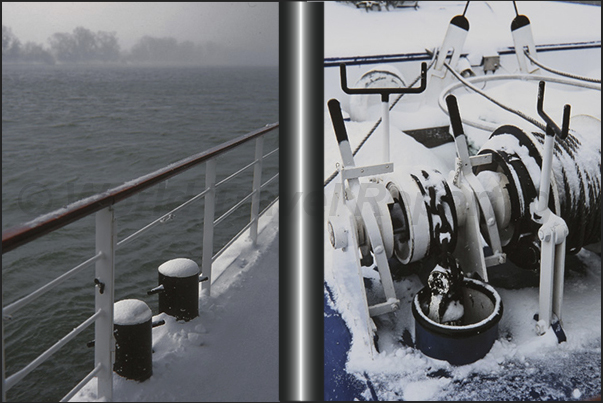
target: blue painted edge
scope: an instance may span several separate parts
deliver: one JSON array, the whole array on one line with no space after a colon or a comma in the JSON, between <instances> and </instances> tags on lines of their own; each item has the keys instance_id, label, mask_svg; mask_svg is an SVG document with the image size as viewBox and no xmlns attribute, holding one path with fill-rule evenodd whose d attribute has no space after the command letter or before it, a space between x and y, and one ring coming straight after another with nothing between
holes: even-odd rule
<instances>
[{"instance_id":1,"label":"blue painted edge","mask_svg":"<svg viewBox=\"0 0 603 403\"><path fill-rule=\"evenodd\" d=\"M373 401L378 399L372 384L368 378L368 374L364 374L365 380L364 382L357 377L347 372L345 368L347 360L347 356L351 343L351 334L339 312L331 308L334 306L332 292L325 282L324 303L324 401L366 401L366 391L368 390Z\"/></svg>"}]
</instances>

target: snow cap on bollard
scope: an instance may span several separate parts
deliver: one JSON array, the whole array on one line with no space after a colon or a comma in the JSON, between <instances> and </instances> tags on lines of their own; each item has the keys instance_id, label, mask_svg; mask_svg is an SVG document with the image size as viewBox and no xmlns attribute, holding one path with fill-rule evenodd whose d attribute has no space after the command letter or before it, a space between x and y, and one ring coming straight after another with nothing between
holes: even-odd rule
<instances>
[{"instance_id":1,"label":"snow cap on bollard","mask_svg":"<svg viewBox=\"0 0 603 403\"><path fill-rule=\"evenodd\" d=\"M123 325L134 325L146 322L152 318L152 313L147 304L142 301L134 299L126 299L116 302L114 305L114 324Z\"/></svg>"},{"instance_id":2,"label":"snow cap on bollard","mask_svg":"<svg viewBox=\"0 0 603 403\"><path fill-rule=\"evenodd\" d=\"M116 344L115 361L113 368L116 373L126 378L142 382L149 378L152 374L152 313L150 308L143 301L132 299L126 299L114 303L114 330Z\"/></svg>"},{"instance_id":3,"label":"snow cap on bollard","mask_svg":"<svg viewBox=\"0 0 603 403\"><path fill-rule=\"evenodd\" d=\"M168 261L160 265L158 269L158 280L159 286L148 293L159 293L159 311L175 317L178 320L183 320L188 321L199 316L199 276L200 270L198 265L193 260L185 258L177 258Z\"/></svg>"},{"instance_id":4,"label":"snow cap on bollard","mask_svg":"<svg viewBox=\"0 0 603 403\"><path fill-rule=\"evenodd\" d=\"M167 261L159 266L158 271L162 274L167 277L180 278L184 278L199 274L199 266L193 260L186 258L178 258Z\"/></svg>"}]
</instances>

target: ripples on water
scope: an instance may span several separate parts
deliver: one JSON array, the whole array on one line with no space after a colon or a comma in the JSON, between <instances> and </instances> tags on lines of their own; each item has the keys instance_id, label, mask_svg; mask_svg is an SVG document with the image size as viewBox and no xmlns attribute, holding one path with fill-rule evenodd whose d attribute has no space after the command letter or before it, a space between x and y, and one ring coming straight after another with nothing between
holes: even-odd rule
<instances>
[{"instance_id":1,"label":"ripples on water","mask_svg":"<svg viewBox=\"0 0 603 403\"><path fill-rule=\"evenodd\" d=\"M278 120L278 68L200 68L178 67L2 66L2 225L4 230L87 196L103 191ZM94 303L93 265L75 277L16 313L5 325L6 370L8 376L21 369L93 313ZM118 249L116 253L115 299L134 298L144 300L157 314L157 297L145 295L147 290L157 285L157 267L165 261L177 257L188 257L201 262L203 201L199 200L181 210L174 218ZM93 215L2 256L3 306L15 301L95 254ZM94 338L93 325L8 392L8 400L31 401L59 400L93 368L93 350L85 345ZM120 240L204 189L204 167L200 166L118 204L115 209ZM216 218L250 192L252 171L248 169L243 177L234 179L217 190ZM249 220L250 207L246 204L216 228L214 254ZM218 159L218 180L252 162L255 145L249 144ZM263 182L279 171L277 153L264 162ZM262 193L262 209L278 194L278 179ZM264 154L278 146L278 131L266 137Z\"/></svg>"}]
</instances>

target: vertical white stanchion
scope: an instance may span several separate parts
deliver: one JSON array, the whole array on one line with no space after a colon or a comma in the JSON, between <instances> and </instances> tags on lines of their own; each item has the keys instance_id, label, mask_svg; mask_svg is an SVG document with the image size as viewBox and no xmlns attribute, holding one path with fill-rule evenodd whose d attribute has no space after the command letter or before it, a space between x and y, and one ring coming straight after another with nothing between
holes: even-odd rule
<instances>
[{"instance_id":1,"label":"vertical white stanchion","mask_svg":"<svg viewBox=\"0 0 603 403\"><path fill-rule=\"evenodd\" d=\"M253 188L252 190L254 193L252 197L250 223L251 221L250 234L253 246L257 245L258 224L260 204L260 194L262 179L263 147L264 137L262 135L256 139L255 156L255 161L253 181Z\"/></svg>"},{"instance_id":2,"label":"vertical white stanchion","mask_svg":"<svg viewBox=\"0 0 603 403\"><path fill-rule=\"evenodd\" d=\"M103 257L96 262L95 281L96 285L95 294L95 310L103 313L95 322L95 365L102 364L99 372L97 389L98 399L102 401L113 401L113 363L115 348L115 342L113 334L114 280L114 273L116 238L116 230L113 207L111 206L96 213L96 253L101 252Z\"/></svg>"},{"instance_id":3,"label":"vertical white stanchion","mask_svg":"<svg viewBox=\"0 0 603 403\"><path fill-rule=\"evenodd\" d=\"M547 231L546 233L540 229L539 234L541 241L541 262L539 292L539 320L537 324L537 332L542 335L549 327L552 321L553 307L554 274L555 254L555 250L554 233Z\"/></svg>"},{"instance_id":4,"label":"vertical white stanchion","mask_svg":"<svg viewBox=\"0 0 603 403\"><path fill-rule=\"evenodd\" d=\"M552 169L552 158L555 140L554 136L546 135L544 141L542 163L541 176L538 200L537 209L538 212L542 212L548 208L550 181Z\"/></svg>"},{"instance_id":5,"label":"vertical white stanchion","mask_svg":"<svg viewBox=\"0 0 603 403\"><path fill-rule=\"evenodd\" d=\"M390 162L390 129L389 108L389 104L388 97L382 100L382 113L383 135L384 133L383 142L383 163L387 163Z\"/></svg>"},{"instance_id":6,"label":"vertical white stanchion","mask_svg":"<svg viewBox=\"0 0 603 403\"><path fill-rule=\"evenodd\" d=\"M561 328L561 308L563 296L563 287L565 263L565 254L566 240L569 230L565 221L559 216L553 213L548 207L555 135L564 140L569 132L569 124L571 107L566 104L563 111L563 123L561 128L543 111L545 82L540 80L537 104L537 110L539 114L547 123L542 156L542 168L536 215L541 219L542 225L538 231L538 236L541 241L541 248L539 302L539 319L536 325L536 330L539 335L544 334L552 324L559 342L566 341L566 336Z\"/></svg>"},{"instance_id":7,"label":"vertical white stanchion","mask_svg":"<svg viewBox=\"0 0 603 403\"><path fill-rule=\"evenodd\" d=\"M206 164L206 175L205 182L207 193L205 196L204 219L203 236L202 274L209 279L203 282L202 289L206 289L209 296L211 291L212 273L211 268L212 264L213 248L214 223L215 209L215 196L216 192L215 188L216 176L216 162L215 158L210 158Z\"/></svg>"},{"instance_id":8,"label":"vertical white stanchion","mask_svg":"<svg viewBox=\"0 0 603 403\"><path fill-rule=\"evenodd\" d=\"M539 333L547 329L552 321L555 281L555 253L556 249L555 234L547 228L546 230L542 229L538 233L541 240L541 261L540 278L539 301L539 318L540 326ZM541 215L548 209L549 189L551 173L553 148L555 140L554 136L546 135L544 145L541 177L538 202L537 206L537 210Z\"/></svg>"}]
</instances>

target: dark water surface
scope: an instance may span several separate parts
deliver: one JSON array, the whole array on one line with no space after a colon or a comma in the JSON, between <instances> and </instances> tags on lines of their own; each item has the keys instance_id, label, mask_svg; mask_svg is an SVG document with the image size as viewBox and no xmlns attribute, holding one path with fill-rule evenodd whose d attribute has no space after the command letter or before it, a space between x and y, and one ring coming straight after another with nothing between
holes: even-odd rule
<instances>
[{"instance_id":1,"label":"dark water surface","mask_svg":"<svg viewBox=\"0 0 603 403\"><path fill-rule=\"evenodd\" d=\"M116 67L92 66L2 66L2 226L5 230L82 198L108 189L278 120L278 68ZM7 376L14 374L90 316L94 310L94 265L13 315L4 328ZM116 255L115 300L134 298L144 300L157 314L157 296L146 296L147 290L157 285L157 267L166 260L186 256L200 263L202 252L203 199L180 210L174 218L118 249ZM95 254L94 219L93 215L2 256L3 307L33 291ZM93 325L6 393L9 401L40 401L59 400L93 368L93 348L87 348L86 343L94 338ZM202 191L205 185L204 169L201 165L116 205L118 241ZM251 191L252 168L217 189L216 218ZM249 220L250 204L245 204L216 228L214 254ZM253 161L254 144L250 143L218 159L218 181ZM279 171L277 153L264 161L263 182ZM262 209L279 193L277 179L262 194ZM264 154L278 146L277 130L265 139Z\"/></svg>"}]
</instances>

